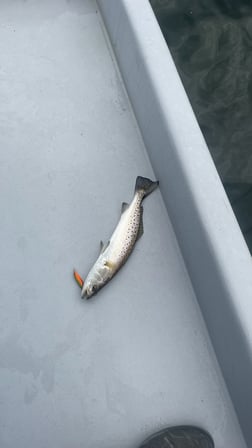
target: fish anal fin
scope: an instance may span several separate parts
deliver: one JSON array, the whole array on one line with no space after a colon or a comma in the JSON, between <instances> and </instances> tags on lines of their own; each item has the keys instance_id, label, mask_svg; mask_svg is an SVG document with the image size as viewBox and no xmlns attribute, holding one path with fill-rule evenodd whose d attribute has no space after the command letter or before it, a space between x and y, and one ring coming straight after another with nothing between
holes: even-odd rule
<instances>
[{"instance_id":1,"label":"fish anal fin","mask_svg":"<svg viewBox=\"0 0 252 448\"><path fill-rule=\"evenodd\" d=\"M141 206L140 211L140 221L138 233L137 237L137 241L142 236L144 232L143 221L143 206Z\"/></svg>"},{"instance_id":2,"label":"fish anal fin","mask_svg":"<svg viewBox=\"0 0 252 448\"><path fill-rule=\"evenodd\" d=\"M125 210L127 210L129 206L129 204L125 202L123 202L121 208L121 214L123 214Z\"/></svg>"}]
</instances>

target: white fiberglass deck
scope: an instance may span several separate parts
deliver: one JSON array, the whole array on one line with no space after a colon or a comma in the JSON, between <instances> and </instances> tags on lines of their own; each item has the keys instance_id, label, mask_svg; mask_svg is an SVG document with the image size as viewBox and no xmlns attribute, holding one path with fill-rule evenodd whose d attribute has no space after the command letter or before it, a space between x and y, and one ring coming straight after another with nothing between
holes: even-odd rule
<instances>
[{"instance_id":1,"label":"white fiberglass deck","mask_svg":"<svg viewBox=\"0 0 252 448\"><path fill-rule=\"evenodd\" d=\"M90 301L81 301L80 292L72 277L73 266L85 275L98 253L100 239L107 240L119 217L121 202L131 200L137 174L155 177L113 57L95 2L84 0L40 0L15 1L1 0L0 7L0 177L1 240L0 263L1 272L0 395L0 448L50 447L59 448L134 448L148 435L166 425L183 424L197 424L211 432L218 448L245 448L241 432L215 358L197 302L159 190L154 193L144 203L144 234L128 262L112 282Z\"/></svg>"}]
</instances>

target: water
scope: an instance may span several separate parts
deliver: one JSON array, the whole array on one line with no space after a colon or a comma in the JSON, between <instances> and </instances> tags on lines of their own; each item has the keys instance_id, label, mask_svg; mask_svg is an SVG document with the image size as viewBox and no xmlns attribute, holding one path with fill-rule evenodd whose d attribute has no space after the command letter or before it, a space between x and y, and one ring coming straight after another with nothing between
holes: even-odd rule
<instances>
[{"instance_id":1,"label":"water","mask_svg":"<svg viewBox=\"0 0 252 448\"><path fill-rule=\"evenodd\" d=\"M151 0L151 4L158 20L199 123L233 208L251 252L252 252L252 2L247 0Z\"/></svg>"}]
</instances>

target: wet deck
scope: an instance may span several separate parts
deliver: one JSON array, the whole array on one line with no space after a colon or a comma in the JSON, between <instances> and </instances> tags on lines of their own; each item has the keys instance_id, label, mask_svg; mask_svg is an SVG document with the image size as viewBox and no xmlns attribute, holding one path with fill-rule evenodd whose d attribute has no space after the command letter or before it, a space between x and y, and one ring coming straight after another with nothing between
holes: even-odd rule
<instances>
[{"instance_id":1,"label":"wet deck","mask_svg":"<svg viewBox=\"0 0 252 448\"><path fill-rule=\"evenodd\" d=\"M145 201L144 208L144 234L128 262L115 279L90 302L80 301L80 292L72 277L72 268L76 267L84 276L97 255L100 239L107 240L118 219L122 202L131 200L136 176L140 174L155 178L133 113L119 73L95 2L86 0L22 1L11 2L4 0L0 6L0 130L1 240L0 263L2 278L0 290L1 300L0 381L0 444L2 448L45 447L125 448L136 447L144 437L166 425L187 423L199 425L211 432L218 448L245 448L244 442L211 345L162 197L162 186Z\"/></svg>"}]
</instances>

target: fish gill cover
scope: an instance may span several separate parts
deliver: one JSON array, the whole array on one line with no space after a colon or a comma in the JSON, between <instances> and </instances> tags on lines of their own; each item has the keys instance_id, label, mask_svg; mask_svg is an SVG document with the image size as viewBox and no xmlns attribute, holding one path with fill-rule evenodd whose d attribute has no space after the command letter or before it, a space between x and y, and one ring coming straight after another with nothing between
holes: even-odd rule
<instances>
[{"instance_id":1,"label":"fish gill cover","mask_svg":"<svg viewBox=\"0 0 252 448\"><path fill-rule=\"evenodd\" d=\"M170 50L204 136L248 245L252 253L252 1L245 0L149 0L152 6Z\"/></svg>"}]
</instances>

